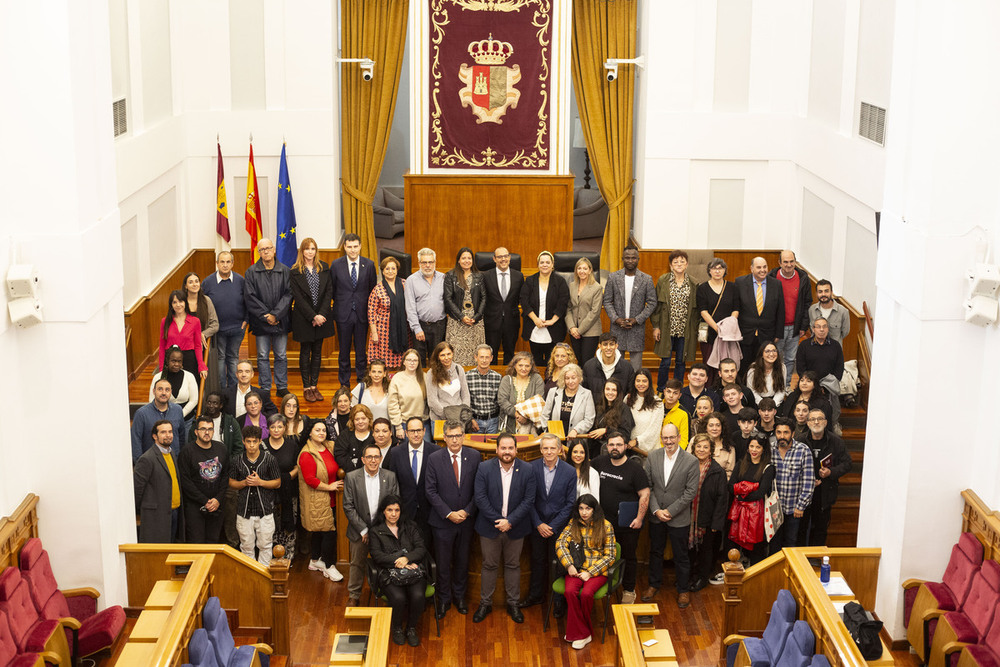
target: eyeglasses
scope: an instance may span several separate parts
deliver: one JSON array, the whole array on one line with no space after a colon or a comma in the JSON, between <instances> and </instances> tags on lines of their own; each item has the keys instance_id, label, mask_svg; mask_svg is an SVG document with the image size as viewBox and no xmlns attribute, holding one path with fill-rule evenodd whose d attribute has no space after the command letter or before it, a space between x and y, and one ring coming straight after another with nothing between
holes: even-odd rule
<instances>
[{"instance_id":1,"label":"eyeglasses","mask_svg":"<svg viewBox=\"0 0 1000 667\"><path fill-rule=\"evenodd\" d=\"M425 430L422 428L418 428L416 429L406 429L406 432L411 433L421 433Z\"/></svg>"},{"instance_id":2,"label":"eyeglasses","mask_svg":"<svg viewBox=\"0 0 1000 667\"><path fill-rule=\"evenodd\" d=\"M511 255L508 253L509 254L495 255L497 254L494 255L495 259L505 259L510 258Z\"/></svg>"},{"instance_id":3,"label":"eyeglasses","mask_svg":"<svg viewBox=\"0 0 1000 667\"><path fill-rule=\"evenodd\" d=\"M364 461L365 460L374 461L382 459L381 455L366 455L362 457Z\"/></svg>"}]
</instances>

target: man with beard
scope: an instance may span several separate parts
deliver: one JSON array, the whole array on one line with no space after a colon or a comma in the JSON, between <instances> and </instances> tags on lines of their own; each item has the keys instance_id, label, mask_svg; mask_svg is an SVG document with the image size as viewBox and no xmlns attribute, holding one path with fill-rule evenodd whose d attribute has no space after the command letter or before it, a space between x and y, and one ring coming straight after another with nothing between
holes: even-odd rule
<instances>
[{"instance_id":1,"label":"man with beard","mask_svg":"<svg viewBox=\"0 0 1000 667\"><path fill-rule=\"evenodd\" d=\"M175 461L171 446L174 440L172 423L164 419L153 423L150 434L153 444L137 460L134 467L134 494L136 509L140 516L138 539L139 543L170 543L182 541L179 529L182 523L181 507L182 499Z\"/></svg>"},{"instance_id":2,"label":"man with beard","mask_svg":"<svg viewBox=\"0 0 1000 667\"><path fill-rule=\"evenodd\" d=\"M626 437L618 431L609 431L607 445L608 452L594 459L591 464L592 469L598 471L600 478L600 502L606 518L614 528L616 539L621 546L621 556L624 560L622 605L635 603L635 588L637 576L637 554L638 538L648 507L650 492L650 485L640 459L626 456Z\"/></svg>"},{"instance_id":3,"label":"man with beard","mask_svg":"<svg viewBox=\"0 0 1000 667\"><path fill-rule=\"evenodd\" d=\"M222 503L228 489L229 473L229 460L225 445L213 439L214 429L211 418L200 416L195 421L195 441L187 443L182 449L177 462L178 473L184 500L184 515L188 543L211 544L219 541L223 520Z\"/></svg>"},{"instance_id":4,"label":"man with beard","mask_svg":"<svg viewBox=\"0 0 1000 667\"><path fill-rule=\"evenodd\" d=\"M808 446L792 439L793 428L789 420L782 418L776 421L772 451L772 461L776 468L775 483L781 508L785 519L770 542L770 554L778 553L782 547L797 547L799 524L812 499L815 483L813 456Z\"/></svg>"},{"instance_id":5,"label":"man with beard","mask_svg":"<svg viewBox=\"0 0 1000 667\"><path fill-rule=\"evenodd\" d=\"M741 404L745 407L757 408L756 400L751 390L740 384L737 379L739 366L735 360L727 357L719 362L719 369L717 381L713 388L717 394L721 396L724 389L728 384L734 384L740 389L741 395ZM753 360L749 360L746 365L748 365Z\"/></svg>"},{"instance_id":6,"label":"man with beard","mask_svg":"<svg viewBox=\"0 0 1000 667\"><path fill-rule=\"evenodd\" d=\"M154 397L152 401L137 410L133 419L131 429L131 440L133 464L156 443L154 424L163 421L168 421L172 427L171 445L174 456L178 454L185 441L183 428L184 424L183 410L180 405L170 402L172 391L170 380L160 379L154 385Z\"/></svg>"},{"instance_id":7,"label":"man with beard","mask_svg":"<svg viewBox=\"0 0 1000 667\"><path fill-rule=\"evenodd\" d=\"M444 274L436 270L436 252L429 248L423 248L417 252L419 270L413 273L406 282L404 293L407 322L414 335L416 348L420 356L422 366L426 367L428 355L445 338L446 328L446 317L444 305Z\"/></svg>"},{"instance_id":8,"label":"man with beard","mask_svg":"<svg viewBox=\"0 0 1000 667\"><path fill-rule=\"evenodd\" d=\"M826 546L827 531L831 518L832 507L837 499L839 488L839 478L851 470L851 459L840 437L827 430L827 420L823 411L819 409L811 409L808 414L807 423L810 435L806 444L812 451L816 474L814 495L810 508L801 522L798 541L800 545Z\"/></svg>"},{"instance_id":9,"label":"man with beard","mask_svg":"<svg viewBox=\"0 0 1000 667\"><path fill-rule=\"evenodd\" d=\"M475 483L475 500L479 513L474 527L480 536L482 557L481 594L480 605L473 617L475 624L483 621L492 610L492 598L495 590L499 564L503 559L507 614L517 623L523 623L524 616L518 605L520 590L520 557L524 539L531 531L531 508L535 500L535 479L527 462L517 458L517 443L514 434L504 433L497 438L497 458L483 463L477 469Z\"/></svg>"},{"instance_id":10,"label":"man with beard","mask_svg":"<svg viewBox=\"0 0 1000 667\"><path fill-rule=\"evenodd\" d=\"M242 430L235 418L224 410L226 406L226 396L220 391L212 391L207 394L203 405L204 415L213 421L213 437L224 445L230 461L235 461L244 454ZM222 508L223 532L226 543L235 548L241 543L236 524L236 503L238 492L235 488L227 487ZM245 361L240 364L241 377L248 383L253 371L250 363ZM195 425L192 425L188 438L189 443L196 440ZM232 388L233 392L237 391L235 383Z\"/></svg>"},{"instance_id":11,"label":"man with beard","mask_svg":"<svg viewBox=\"0 0 1000 667\"><path fill-rule=\"evenodd\" d=\"M850 317L848 311L841 305L835 301L833 296L832 283L828 280L822 279L817 282L816 290L817 294L817 303L811 305L808 310L810 328L817 319L822 318L827 320L829 328L829 337L842 345L844 340L850 331Z\"/></svg>"}]
</instances>

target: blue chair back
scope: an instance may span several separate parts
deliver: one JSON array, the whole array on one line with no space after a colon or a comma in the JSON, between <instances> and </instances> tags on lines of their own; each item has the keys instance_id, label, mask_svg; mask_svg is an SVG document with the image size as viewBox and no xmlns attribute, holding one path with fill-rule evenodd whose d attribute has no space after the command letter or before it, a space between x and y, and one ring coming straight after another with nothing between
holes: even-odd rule
<instances>
[{"instance_id":1,"label":"blue chair back","mask_svg":"<svg viewBox=\"0 0 1000 667\"><path fill-rule=\"evenodd\" d=\"M781 588L778 593L776 600L772 605L771 612L767 625L762 635L762 641L767 650L772 662L776 661L781 654L787 638L792 630L796 617L796 603L790 591Z\"/></svg>"},{"instance_id":2,"label":"blue chair back","mask_svg":"<svg viewBox=\"0 0 1000 667\"><path fill-rule=\"evenodd\" d=\"M232 635L225 612L222 610L219 598L211 597L207 601L203 611L203 626L207 630L210 641L215 650L216 657L220 665L228 665L230 657L235 649L235 642Z\"/></svg>"},{"instance_id":3,"label":"blue chair back","mask_svg":"<svg viewBox=\"0 0 1000 667\"><path fill-rule=\"evenodd\" d=\"M831 667L829 661L824 654L818 654L813 657L809 667Z\"/></svg>"},{"instance_id":4,"label":"blue chair back","mask_svg":"<svg viewBox=\"0 0 1000 667\"><path fill-rule=\"evenodd\" d=\"M803 621L795 621L790 635L787 640L775 667L807 667L814 657L815 643L815 637L807 622Z\"/></svg>"},{"instance_id":5,"label":"blue chair back","mask_svg":"<svg viewBox=\"0 0 1000 667\"><path fill-rule=\"evenodd\" d=\"M188 657L192 667L219 667L216 655L210 641L207 631L203 628L197 628L193 633L188 646Z\"/></svg>"}]
</instances>

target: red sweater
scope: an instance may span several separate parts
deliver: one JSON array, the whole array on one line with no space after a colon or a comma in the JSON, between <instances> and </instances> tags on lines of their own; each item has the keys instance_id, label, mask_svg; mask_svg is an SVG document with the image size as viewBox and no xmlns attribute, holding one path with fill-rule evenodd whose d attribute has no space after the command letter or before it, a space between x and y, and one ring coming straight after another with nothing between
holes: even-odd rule
<instances>
[{"instance_id":1,"label":"red sweater","mask_svg":"<svg viewBox=\"0 0 1000 667\"><path fill-rule=\"evenodd\" d=\"M182 331L178 330L176 322L172 318L167 331L167 336L164 341L161 334L159 349L159 368L163 369L166 349L176 344L182 351L194 350L199 372L207 370L202 353L202 342L201 323L197 317L186 315L185 323ZM162 332L165 318L161 320L160 331Z\"/></svg>"},{"instance_id":2,"label":"red sweater","mask_svg":"<svg viewBox=\"0 0 1000 667\"><path fill-rule=\"evenodd\" d=\"M313 489L317 488L321 481L317 475L316 461L309 452L304 451L300 454L298 462L303 481ZM328 449L324 448L320 455L324 463L328 473L328 483L333 483L337 481L338 473L339 469L332 454ZM336 492L329 492L330 498L330 506L335 508Z\"/></svg>"},{"instance_id":3,"label":"red sweater","mask_svg":"<svg viewBox=\"0 0 1000 667\"><path fill-rule=\"evenodd\" d=\"M798 312L797 307L800 284L800 278L798 272L794 273L792 278L785 278L779 269L776 276L782 288L783 294L785 319L784 326L790 326L795 324Z\"/></svg>"}]
</instances>

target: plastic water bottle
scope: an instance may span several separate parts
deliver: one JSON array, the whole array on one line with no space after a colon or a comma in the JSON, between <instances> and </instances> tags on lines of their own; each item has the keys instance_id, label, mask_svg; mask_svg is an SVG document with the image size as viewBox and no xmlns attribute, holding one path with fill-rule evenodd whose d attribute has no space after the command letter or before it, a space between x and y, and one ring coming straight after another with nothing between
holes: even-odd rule
<instances>
[{"instance_id":1,"label":"plastic water bottle","mask_svg":"<svg viewBox=\"0 0 1000 667\"><path fill-rule=\"evenodd\" d=\"M830 581L831 568L828 556L824 556L820 570L820 580L823 585L828 584Z\"/></svg>"}]
</instances>

